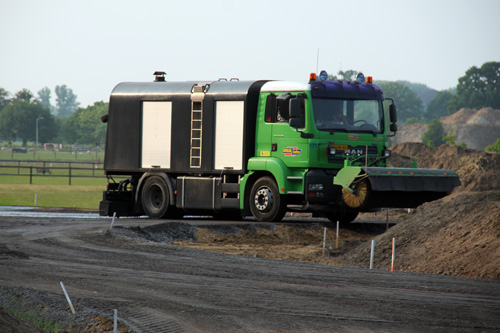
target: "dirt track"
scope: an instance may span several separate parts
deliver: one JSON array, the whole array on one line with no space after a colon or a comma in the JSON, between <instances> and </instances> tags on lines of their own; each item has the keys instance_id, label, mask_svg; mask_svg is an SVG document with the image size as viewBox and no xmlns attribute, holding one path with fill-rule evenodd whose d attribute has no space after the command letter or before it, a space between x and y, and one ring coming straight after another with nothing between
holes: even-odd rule
<instances>
[{"instance_id":1,"label":"dirt track","mask_svg":"<svg viewBox=\"0 0 500 333\"><path fill-rule=\"evenodd\" d=\"M192 225L147 220L119 219L111 233L107 232L110 220L87 220L12 218L2 218L0 225L0 300L5 304L14 299L26 307L40 308L42 313L72 325L73 329L86 326L91 318L97 316L112 316L112 310L117 308L120 321L135 332L218 332L241 331L245 332L324 331L361 332L371 331L382 332L404 331L408 332L453 331L457 332L496 331L500 330L500 284L495 280L471 279L354 268L263 259L214 253L170 245L161 241L189 234ZM71 315L59 285L60 280L64 282L77 311L77 316ZM143 227L149 226L149 234L144 237Z\"/></svg>"}]
</instances>

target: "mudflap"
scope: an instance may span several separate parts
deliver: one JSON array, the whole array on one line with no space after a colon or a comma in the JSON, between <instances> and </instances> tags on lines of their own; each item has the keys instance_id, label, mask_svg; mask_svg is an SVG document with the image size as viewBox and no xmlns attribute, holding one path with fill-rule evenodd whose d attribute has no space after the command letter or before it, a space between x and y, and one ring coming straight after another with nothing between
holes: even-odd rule
<instances>
[{"instance_id":1,"label":"mudflap","mask_svg":"<svg viewBox=\"0 0 500 333\"><path fill-rule=\"evenodd\" d=\"M461 185L458 175L453 170L402 168L355 167L347 166L340 170L334 180L334 184L343 186L343 201L348 207L360 209L389 207L387 208L411 208L419 206L423 203L439 199L447 195L452 192L454 188Z\"/></svg>"},{"instance_id":2,"label":"mudflap","mask_svg":"<svg viewBox=\"0 0 500 333\"><path fill-rule=\"evenodd\" d=\"M112 216L116 213L116 217L125 216L140 216L139 212L136 212L134 208L134 202L132 192L104 191L103 194L103 199L100 203L99 208L99 216Z\"/></svg>"}]
</instances>

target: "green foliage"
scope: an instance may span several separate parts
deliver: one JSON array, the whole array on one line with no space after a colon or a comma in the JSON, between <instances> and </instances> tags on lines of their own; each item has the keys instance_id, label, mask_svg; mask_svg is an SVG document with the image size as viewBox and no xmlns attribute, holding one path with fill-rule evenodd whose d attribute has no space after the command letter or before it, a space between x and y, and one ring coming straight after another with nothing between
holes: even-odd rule
<instances>
[{"instance_id":1,"label":"green foliage","mask_svg":"<svg viewBox=\"0 0 500 333\"><path fill-rule=\"evenodd\" d=\"M407 118L404 122L405 125L409 125L419 123L421 123L421 120L419 118L415 117L410 117L412 118Z\"/></svg>"},{"instance_id":2,"label":"green foliage","mask_svg":"<svg viewBox=\"0 0 500 333\"><path fill-rule=\"evenodd\" d=\"M383 82L376 82L382 89L384 91L384 95L394 99L397 106L398 112L398 120L401 122L405 122L406 119L411 118L415 118L422 119L424 112L424 106L422 100L412 91L405 85L401 83L397 82Z\"/></svg>"},{"instance_id":3,"label":"green foliage","mask_svg":"<svg viewBox=\"0 0 500 333\"><path fill-rule=\"evenodd\" d=\"M25 147L28 141L35 141L36 137L36 119L41 118L38 123L39 142L48 142L57 135L57 128L55 120L48 110L44 108L38 100L30 101L24 90L22 93L16 95L17 97L0 112L0 136L5 139L14 141L18 138L21 138Z\"/></svg>"},{"instance_id":4,"label":"green foliage","mask_svg":"<svg viewBox=\"0 0 500 333\"><path fill-rule=\"evenodd\" d=\"M64 85L55 87L56 96L56 107L58 116L68 117L74 113L77 108L79 104L77 101L77 96L73 93L72 89L68 88L66 85Z\"/></svg>"},{"instance_id":5,"label":"green foliage","mask_svg":"<svg viewBox=\"0 0 500 333\"><path fill-rule=\"evenodd\" d=\"M356 77L359 72L360 71L352 70L347 70L345 71L339 70L338 75L342 77L342 80L349 81L355 81L356 79Z\"/></svg>"},{"instance_id":6,"label":"green foliage","mask_svg":"<svg viewBox=\"0 0 500 333\"><path fill-rule=\"evenodd\" d=\"M426 118L428 120L438 119L441 117L446 116L450 114L449 112L450 102L454 96L450 91L447 90L445 91L438 92L434 99L430 101L427 107Z\"/></svg>"},{"instance_id":7,"label":"green foliage","mask_svg":"<svg viewBox=\"0 0 500 333\"><path fill-rule=\"evenodd\" d=\"M498 138L496 142L489 145L485 147L485 151L487 152L500 154L500 138L499 140Z\"/></svg>"},{"instance_id":8,"label":"green foliage","mask_svg":"<svg viewBox=\"0 0 500 333\"><path fill-rule=\"evenodd\" d=\"M406 86L418 96L422 101L424 105L425 110L426 109L431 100L434 99L438 92L434 89L430 88L426 85L425 84L417 83L406 81L402 81L398 80L397 82L405 85Z\"/></svg>"},{"instance_id":9,"label":"green foliage","mask_svg":"<svg viewBox=\"0 0 500 333\"><path fill-rule=\"evenodd\" d=\"M450 145L451 146L459 146L465 148L466 148L466 144L462 141L462 142L457 144L456 142L457 136L454 132L454 130L450 128L449 130L448 128L448 133L447 135L443 137L444 142Z\"/></svg>"},{"instance_id":10,"label":"green foliage","mask_svg":"<svg viewBox=\"0 0 500 333\"><path fill-rule=\"evenodd\" d=\"M459 78L459 82L457 86L457 95L451 100L451 108L453 108L455 112L462 108L472 108L479 109L485 107L492 107L496 109L500 109L500 62L486 62L479 68L474 66L467 70L464 76Z\"/></svg>"},{"instance_id":11,"label":"green foliage","mask_svg":"<svg viewBox=\"0 0 500 333\"><path fill-rule=\"evenodd\" d=\"M444 134L444 130L442 124L436 119L435 119L429 123L427 131L424 134L422 138L422 142L427 145L432 147L436 147L439 146L444 143L443 138Z\"/></svg>"},{"instance_id":12,"label":"green foliage","mask_svg":"<svg viewBox=\"0 0 500 333\"><path fill-rule=\"evenodd\" d=\"M38 91L38 99L43 107L51 111L52 111L53 108L50 101L51 95L51 90L47 87L45 87Z\"/></svg>"},{"instance_id":13,"label":"green foliage","mask_svg":"<svg viewBox=\"0 0 500 333\"><path fill-rule=\"evenodd\" d=\"M0 88L0 112L9 102L10 104L9 95L10 95L9 92L2 88Z\"/></svg>"},{"instance_id":14,"label":"green foliage","mask_svg":"<svg viewBox=\"0 0 500 333\"><path fill-rule=\"evenodd\" d=\"M106 128L106 124L102 123L100 117L108 113L108 103L100 102L95 102L94 105L83 108L78 108L76 112L67 119L63 126L63 136L71 143L101 145L105 143Z\"/></svg>"},{"instance_id":15,"label":"green foliage","mask_svg":"<svg viewBox=\"0 0 500 333\"><path fill-rule=\"evenodd\" d=\"M60 332L62 328L62 324L58 321L54 321L50 319L43 316L42 311L46 306L39 306L36 311L24 311L20 301L9 297L8 303L5 309L10 314L20 319L20 320L27 321L46 332Z\"/></svg>"},{"instance_id":16,"label":"green foliage","mask_svg":"<svg viewBox=\"0 0 500 333\"><path fill-rule=\"evenodd\" d=\"M351 81L355 81L356 77L359 72L360 71L352 70L344 70L346 71L339 70L337 74L337 75L332 74L328 74L327 79L328 80L338 80Z\"/></svg>"},{"instance_id":17,"label":"green foliage","mask_svg":"<svg viewBox=\"0 0 500 333\"><path fill-rule=\"evenodd\" d=\"M20 101L31 102L34 96L32 92L25 88L16 93L14 98L13 101Z\"/></svg>"}]
</instances>

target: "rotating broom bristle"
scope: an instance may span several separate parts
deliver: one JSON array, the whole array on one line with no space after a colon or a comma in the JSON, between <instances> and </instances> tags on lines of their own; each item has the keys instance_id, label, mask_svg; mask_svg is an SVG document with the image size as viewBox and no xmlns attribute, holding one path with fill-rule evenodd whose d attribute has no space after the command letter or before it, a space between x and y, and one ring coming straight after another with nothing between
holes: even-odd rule
<instances>
[{"instance_id":1,"label":"rotating broom bristle","mask_svg":"<svg viewBox=\"0 0 500 333\"><path fill-rule=\"evenodd\" d=\"M352 192L346 189L342 189L342 195L344 203L349 207L354 208L359 208L365 204L367 200L368 194L368 186L365 178L361 180L354 183Z\"/></svg>"}]
</instances>

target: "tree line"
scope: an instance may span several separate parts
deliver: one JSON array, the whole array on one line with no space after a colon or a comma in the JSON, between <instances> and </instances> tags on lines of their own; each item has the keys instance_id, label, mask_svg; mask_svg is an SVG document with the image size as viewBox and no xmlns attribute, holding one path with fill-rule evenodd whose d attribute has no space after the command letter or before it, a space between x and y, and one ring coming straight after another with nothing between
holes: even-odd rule
<instances>
[{"instance_id":1,"label":"tree line","mask_svg":"<svg viewBox=\"0 0 500 333\"><path fill-rule=\"evenodd\" d=\"M55 86L56 106L51 105L51 90L45 87L38 91L38 97L27 89L23 89L11 97L9 92L0 87L0 138L11 143L19 139L22 141L23 146L27 146L29 141L35 142L37 133L39 142L46 142L73 144L92 145L100 146L104 144L106 127L100 120L101 116L108 113L108 104L103 102L96 102L91 106L80 108L76 96L71 89L65 85Z\"/></svg>"},{"instance_id":2,"label":"tree line","mask_svg":"<svg viewBox=\"0 0 500 333\"><path fill-rule=\"evenodd\" d=\"M382 88L385 96L393 98L396 102L398 110L398 121L408 124L415 123L429 123L436 119L452 114L463 108L479 109L485 107L500 109L500 62L486 62L480 67L473 66L467 70L463 76L459 78L457 86L443 91L436 91L423 84L404 81L373 81ZM354 70L338 71L338 76L330 76L331 79L355 80L358 71Z\"/></svg>"},{"instance_id":3,"label":"tree line","mask_svg":"<svg viewBox=\"0 0 500 333\"><path fill-rule=\"evenodd\" d=\"M398 120L404 124L421 123L428 123L428 129L422 139L423 143L436 147L444 143L455 145L465 146L465 144L456 142L457 138L453 131L445 132L439 118L453 114L463 108L478 109L485 107L491 107L495 109L500 109L500 62L486 62L480 67L473 66L467 70L463 76L459 78L457 86L443 91L436 91L422 84L403 81L390 82L386 81L375 81L384 91L385 96L395 99L398 109ZM354 80L358 71L348 70L338 72L339 77L346 80ZM496 139L492 144L486 147L484 151L500 153L500 139Z\"/></svg>"},{"instance_id":4,"label":"tree line","mask_svg":"<svg viewBox=\"0 0 500 333\"><path fill-rule=\"evenodd\" d=\"M101 145L105 144L105 137L106 125L100 122L100 116L108 113L108 103L96 102L92 105L85 108L78 108L77 96L65 85L55 86L56 106L51 105L51 90L46 87L40 90L37 97L27 89L23 89L12 96L4 89L0 87L0 138L11 142L21 138L25 147L28 141L34 142L36 138L36 126L38 125L39 142L51 142L72 144ZM436 91L423 84L400 81L375 81L384 91L385 96L393 98L396 102L398 109L398 119L400 123L409 124L418 122L432 124L431 128L437 133L431 138L435 145L446 140L438 127L438 119L456 112L463 108L473 108L492 107L500 110L500 62L486 62L479 68L474 66L467 70L464 76L460 77L456 87L442 91ZM354 70L338 71L338 75L329 75L329 79L355 80L358 71Z\"/></svg>"}]
</instances>

